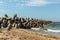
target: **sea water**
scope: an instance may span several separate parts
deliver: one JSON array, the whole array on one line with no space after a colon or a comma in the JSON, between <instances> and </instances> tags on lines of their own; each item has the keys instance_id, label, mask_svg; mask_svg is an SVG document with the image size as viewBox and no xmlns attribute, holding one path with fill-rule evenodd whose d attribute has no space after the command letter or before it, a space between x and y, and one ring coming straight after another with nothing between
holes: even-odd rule
<instances>
[{"instance_id":1,"label":"sea water","mask_svg":"<svg viewBox=\"0 0 60 40\"><path fill-rule=\"evenodd\" d=\"M60 22L54 22L44 27L47 29L47 31L54 32L60 32Z\"/></svg>"},{"instance_id":2,"label":"sea water","mask_svg":"<svg viewBox=\"0 0 60 40\"><path fill-rule=\"evenodd\" d=\"M53 22L53 23L46 25L44 25L44 28L32 28L32 30L41 31L42 31L52 34L60 35L60 22Z\"/></svg>"}]
</instances>

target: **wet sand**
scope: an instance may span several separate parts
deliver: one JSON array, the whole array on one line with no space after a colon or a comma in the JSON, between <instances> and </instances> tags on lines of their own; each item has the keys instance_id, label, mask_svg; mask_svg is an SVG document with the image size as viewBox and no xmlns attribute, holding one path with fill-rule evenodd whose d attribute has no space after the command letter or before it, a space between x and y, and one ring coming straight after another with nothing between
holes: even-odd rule
<instances>
[{"instance_id":1,"label":"wet sand","mask_svg":"<svg viewBox=\"0 0 60 40\"><path fill-rule=\"evenodd\" d=\"M9 31L6 29L0 29L0 40L60 40L60 37L51 35L45 33L35 32L28 29L12 29Z\"/></svg>"}]
</instances>

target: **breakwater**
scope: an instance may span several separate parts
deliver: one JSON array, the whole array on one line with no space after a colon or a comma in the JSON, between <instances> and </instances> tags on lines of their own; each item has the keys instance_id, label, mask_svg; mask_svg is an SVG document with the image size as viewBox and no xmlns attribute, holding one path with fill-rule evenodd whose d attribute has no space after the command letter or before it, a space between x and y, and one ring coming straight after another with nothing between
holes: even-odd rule
<instances>
[{"instance_id":1,"label":"breakwater","mask_svg":"<svg viewBox=\"0 0 60 40\"><path fill-rule=\"evenodd\" d=\"M17 17L17 14L14 14L14 16L12 18L10 17L6 14L5 13L4 17L1 18L0 16L0 28L7 28L9 30L13 28L20 28L31 29L33 27L40 27L44 28L43 24L44 25L46 25L52 23L52 21L41 20L32 18L23 18Z\"/></svg>"}]
</instances>

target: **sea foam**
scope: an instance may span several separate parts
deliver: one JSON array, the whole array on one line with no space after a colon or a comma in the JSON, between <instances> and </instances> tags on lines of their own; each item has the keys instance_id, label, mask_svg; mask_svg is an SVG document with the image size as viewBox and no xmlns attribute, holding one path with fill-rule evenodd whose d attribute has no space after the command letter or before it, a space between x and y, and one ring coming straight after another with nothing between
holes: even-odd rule
<instances>
[{"instance_id":1,"label":"sea foam","mask_svg":"<svg viewBox=\"0 0 60 40\"><path fill-rule=\"evenodd\" d=\"M52 32L60 32L60 30L57 30L47 29L47 31Z\"/></svg>"}]
</instances>

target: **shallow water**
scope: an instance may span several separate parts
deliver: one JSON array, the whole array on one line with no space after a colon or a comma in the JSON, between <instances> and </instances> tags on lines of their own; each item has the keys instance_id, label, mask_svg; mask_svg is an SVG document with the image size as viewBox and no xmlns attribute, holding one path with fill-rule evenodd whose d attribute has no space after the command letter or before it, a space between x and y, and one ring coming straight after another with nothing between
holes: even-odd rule
<instances>
[{"instance_id":1,"label":"shallow water","mask_svg":"<svg viewBox=\"0 0 60 40\"><path fill-rule=\"evenodd\" d=\"M48 25L45 25L44 28L31 28L32 30L45 32L51 34L59 35L60 37L60 22L55 22Z\"/></svg>"},{"instance_id":2,"label":"shallow water","mask_svg":"<svg viewBox=\"0 0 60 40\"><path fill-rule=\"evenodd\" d=\"M53 23L48 25L44 28L55 30L60 30L60 22L55 22Z\"/></svg>"}]
</instances>

